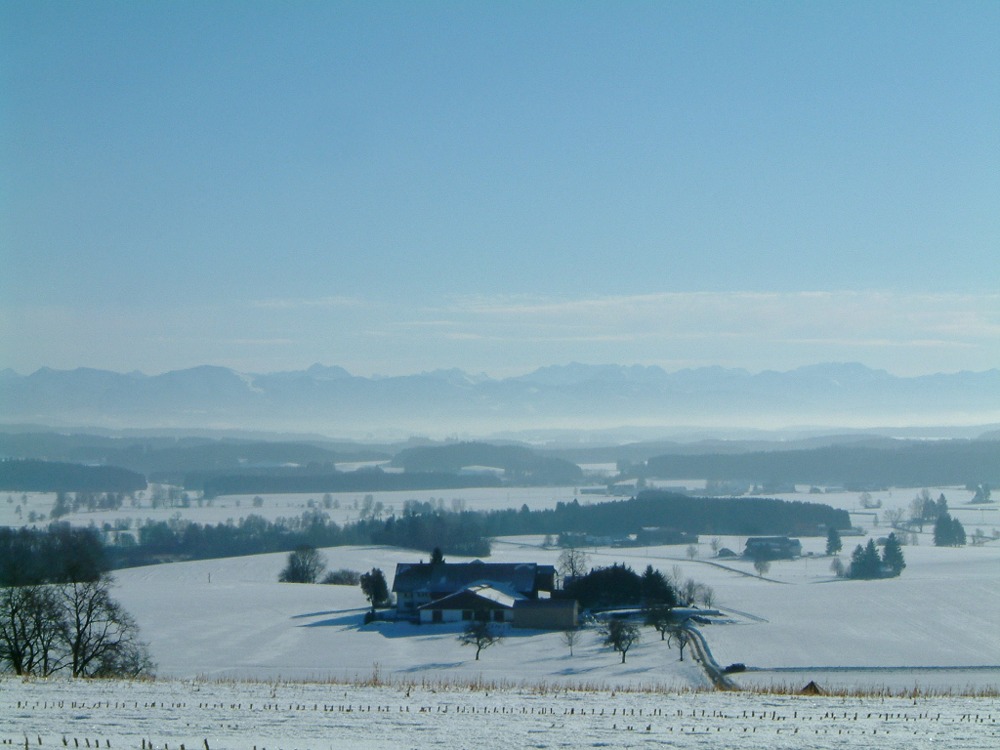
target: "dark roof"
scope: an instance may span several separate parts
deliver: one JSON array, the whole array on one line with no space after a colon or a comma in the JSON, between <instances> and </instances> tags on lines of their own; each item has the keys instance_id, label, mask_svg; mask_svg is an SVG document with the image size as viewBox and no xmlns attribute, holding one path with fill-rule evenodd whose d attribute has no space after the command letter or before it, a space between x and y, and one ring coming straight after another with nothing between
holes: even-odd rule
<instances>
[{"instance_id":1,"label":"dark roof","mask_svg":"<svg viewBox=\"0 0 1000 750\"><path fill-rule=\"evenodd\" d=\"M749 537L746 541L746 545L757 544L787 544L799 541L785 536L764 536L762 537Z\"/></svg>"},{"instance_id":2,"label":"dark roof","mask_svg":"<svg viewBox=\"0 0 1000 750\"><path fill-rule=\"evenodd\" d=\"M486 581L499 584L518 592L535 592L538 574L554 575L554 568L533 563L487 563L478 560L468 563L437 563L397 564L392 590L397 593L410 593L418 591L439 592L451 592L458 591L474 583Z\"/></svg>"}]
</instances>

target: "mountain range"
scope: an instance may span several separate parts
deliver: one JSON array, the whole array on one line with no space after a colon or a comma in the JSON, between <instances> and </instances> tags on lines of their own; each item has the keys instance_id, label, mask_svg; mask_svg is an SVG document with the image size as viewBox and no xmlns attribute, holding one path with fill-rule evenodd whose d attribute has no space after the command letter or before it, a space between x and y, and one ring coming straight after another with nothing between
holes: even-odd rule
<instances>
[{"instance_id":1,"label":"mountain range","mask_svg":"<svg viewBox=\"0 0 1000 750\"><path fill-rule=\"evenodd\" d=\"M253 375L211 365L150 375L83 368L71 370L40 369L28 375L0 370L0 425L34 424L63 429L83 427L295 431L331 436L369 437L379 435L493 435L516 430L559 429L596 430L618 427L775 428L791 426L870 427L881 425L974 425L1000 421L1000 370L902 377L854 363L819 364L782 372L705 367L668 372L657 366L572 364L544 367L524 375L498 379L454 369L391 377L357 377L341 367L316 365L304 370Z\"/></svg>"}]
</instances>

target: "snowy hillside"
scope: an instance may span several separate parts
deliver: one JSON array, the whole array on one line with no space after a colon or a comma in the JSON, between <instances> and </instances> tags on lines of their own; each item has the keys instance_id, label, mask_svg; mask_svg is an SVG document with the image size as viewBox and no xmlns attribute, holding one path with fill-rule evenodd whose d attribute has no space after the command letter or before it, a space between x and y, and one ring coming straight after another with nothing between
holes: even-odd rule
<instances>
[{"instance_id":1,"label":"snowy hillside","mask_svg":"<svg viewBox=\"0 0 1000 750\"><path fill-rule=\"evenodd\" d=\"M821 538L803 538L804 557L775 563L762 579L748 561L715 559L712 544L742 549L741 537L703 538L691 558L685 546L586 549L592 566L624 563L639 571L649 564L681 579L692 578L713 588L721 619L701 628L718 663L744 662L749 669L733 678L753 692L772 685L797 691L813 679L828 691L874 691L878 698L709 693L709 681L688 652L684 662L648 627L623 664L589 626L571 656L559 633L514 630L475 661L473 650L458 644L456 627L362 622L366 604L358 587L276 583L285 554L168 564L117 571L116 597L135 616L159 666L157 680L135 684L0 680L0 742L48 748L100 742L102 747L204 747L209 749L367 747L405 738L411 747L705 746L743 748L853 747L914 748L947 747L992 748L1000 744L1000 636L1000 543L960 548L933 548L927 532L904 548L908 567L899 578L866 582L835 579ZM270 495L258 509L247 498L220 498L211 506L183 509L184 516L205 524L258 512L273 517L299 514L311 497ZM322 549L329 569L384 570L391 581L395 565L427 554L379 546ZM487 491L437 498L471 507L548 507L567 491ZM543 548L540 536L497 539L491 560L555 563L560 550ZM889 532L852 494L825 494L821 500L849 510L865 535L844 537L844 558L854 545ZM963 490L947 488L953 514L992 537L996 506L970 507ZM73 523L110 522L127 515L168 518L178 510L141 508L109 515L81 513L69 517ZM0 504L0 511L12 524L15 504L46 515L53 497L37 495ZM912 491L884 492L881 512L908 504ZM353 496L342 496L333 515L344 520L357 513ZM384 492L375 498L387 506L403 501Z\"/></svg>"},{"instance_id":2,"label":"snowy hillside","mask_svg":"<svg viewBox=\"0 0 1000 750\"><path fill-rule=\"evenodd\" d=\"M933 548L928 529L904 549L907 567L900 578L876 581L846 581L833 578L822 538L803 538L804 558L773 563L765 579L757 578L749 561L714 559L711 539L704 537L690 560L685 546L587 549L591 566L623 562L640 572L646 565L711 586L727 622L701 628L719 664L744 662L751 670L738 676L740 684L798 686L813 679L832 687L886 686L898 691L919 686L939 689L996 688L1000 683L1000 542L957 548ZM377 671L385 677L423 677L459 681L482 678L512 682L558 682L564 684L705 686L704 674L686 661L682 666L650 628L622 666L617 655L601 646L595 630L586 631L571 658L558 633L514 632L475 661L471 649L460 647L453 629L394 624L361 625L366 603L358 587L277 584L284 554L183 563L118 571L118 597L137 619L163 676L338 679L366 677ZM128 516L166 520L176 513L200 523L218 523L256 513L271 517L299 515L314 499L301 495L275 495L256 508L248 497L222 497L201 508L128 508L114 513L78 513L68 517L73 524L112 523ZM375 500L397 510L410 495L477 510L495 507L548 507L573 496L573 489L512 489L433 493L376 493ZM396 563L417 561L428 553L380 547L343 547L324 550L329 569L347 568L363 572L379 566L391 580ZM827 493L819 500L851 511L852 523L867 529L866 536L844 536L844 560L856 544L889 533L872 509L860 509L856 493ZM947 493L952 513L971 531L980 527L989 538L1000 525L996 505L968 506L969 492L960 488L938 488ZM502 540L495 544L492 560L555 563L560 550L542 548L541 537ZM0 503L0 521L17 524L13 509L18 505L46 517L54 499L52 495L33 495ZM331 516L341 522L357 517L359 495L335 495ZM915 491L895 489L872 498L883 505L876 513L907 506ZM716 544L740 551L745 540L736 537L716 539Z\"/></svg>"}]
</instances>

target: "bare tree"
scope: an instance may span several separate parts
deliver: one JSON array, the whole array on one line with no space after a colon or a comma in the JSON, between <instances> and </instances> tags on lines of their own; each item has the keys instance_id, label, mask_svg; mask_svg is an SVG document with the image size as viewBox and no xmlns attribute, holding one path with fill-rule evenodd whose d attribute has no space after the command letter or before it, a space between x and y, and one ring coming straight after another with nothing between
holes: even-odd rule
<instances>
[{"instance_id":1,"label":"bare tree","mask_svg":"<svg viewBox=\"0 0 1000 750\"><path fill-rule=\"evenodd\" d=\"M762 577L770 571L770 561L764 558L758 558L753 561L754 568L760 577Z\"/></svg>"},{"instance_id":2,"label":"bare tree","mask_svg":"<svg viewBox=\"0 0 1000 750\"><path fill-rule=\"evenodd\" d=\"M61 613L52 587L40 585L0 588L0 664L6 663L15 674L47 676L59 668L58 642L62 631Z\"/></svg>"},{"instance_id":3,"label":"bare tree","mask_svg":"<svg viewBox=\"0 0 1000 750\"><path fill-rule=\"evenodd\" d=\"M698 583L696 589L697 593L696 598L703 606L711 608L714 604L715 598L715 593L713 588L706 584Z\"/></svg>"},{"instance_id":4,"label":"bare tree","mask_svg":"<svg viewBox=\"0 0 1000 750\"><path fill-rule=\"evenodd\" d=\"M652 626L661 636L661 640L665 640L666 634L675 622L671 607L667 606L655 606L646 611L646 624Z\"/></svg>"},{"instance_id":5,"label":"bare tree","mask_svg":"<svg viewBox=\"0 0 1000 750\"><path fill-rule=\"evenodd\" d=\"M460 645L471 645L476 648L475 659L479 660L481 651L501 642L503 637L490 621L489 623L488 612L476 612L474 618L459 636Z\"/></svg>"},{"instance_id":6,"label":"bare tree","mask_svg":"<svg viewBox=\"0 0 1000 750\"><path fill-rule=\"evenodd\" d=\"M138 674L150 670L151 664L146 646L138 640L138 628L133 618L109 595L113 580L109 575L95 581L66 584L60 588L61 605L64 613L64 638L66 643L68 664L74 677L100 677L125 674Z\"/></svg>"},{"instance_id":7,"label":"bare tree","mask_svg":"<svg viewBox=\"0 0 1000 750\"><path fill-rule=\"evenodd\" d=\"M603 644L621 653L621 663L625 663L627 651L640 639L640 631L637 625L626 620L616 618L608 621L607 625L599 631L604 638Z\"/></svg>"},{"instance_id":8,"label":"bare tree","mask_svg":"<svg viewBox=\"0 0 1000 750\"><path fill-rule=\"evenodd\" d=\"M560 555L557 562L557 569L560 575L564 578L574 578L586 575L589 563L589 559L586 553L581 550L574 548L567 548Z\"/></svg>"},{"instance_id":9,"label":"bare tree","mask_svg":"<svg viewBox=\"0 0 1000 750\"><path fill-rule=\"evenodd\" d=\"M684 648L688 645L692 636L691 632L682 623L670 629L669 636L667 640L668 647L678 646L680 654L680 661L683 661Z\"/></svg>"},{"instance_id":10,"label":"bare tree","mask_svg":"<svg viewBox=\"0 0 1000 750\"><path fill-rule=\"evenodd\" d=\"M681 600L685 606L691 606L696 600L698 593L699 584L692 578L687 578L680 586L678 590Z\"/></svg>"},{"instance_id":11,"label":"bare tree","mask_svg":"<svg viewBox=\"0 0 1000 750\"><path fill-rule=\"evenodd\" d=\"M61 584L12 587L0 590L0 664L19 674L45 676L66 668L75 677L131 677L151 673L154 669L146 644L140 641L135 620L109 595L114 580L107 575L96 580Z\"/></svg>"},{"instance_id":12,"label":"bare tree","mask_svg":"<svg viewBox=\"0 0 1000 750\"><path fill-rule=\"evenodd\" d=\"M883 516L891 528L899 528L903 520L905 514L903 508L888 508L883 512Z\"/></svg>"},{"instance_id":13,"label":"bare tree","mask_svg":"<svg viewBox=\"0 0 1000 750\"><path fill-rule=\"evenodd\" d=\"M571 628L562 631L561 636L563 642L569 649L570 655L572 658L574 646L580 641L581 632L579 629Z\"/></svg>"}]
</instances>

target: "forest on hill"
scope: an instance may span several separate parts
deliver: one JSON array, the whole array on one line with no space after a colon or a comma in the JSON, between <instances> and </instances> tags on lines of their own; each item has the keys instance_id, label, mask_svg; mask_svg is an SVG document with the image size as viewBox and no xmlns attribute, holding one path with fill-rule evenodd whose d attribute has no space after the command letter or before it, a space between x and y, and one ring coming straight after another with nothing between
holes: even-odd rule
<instances>
[{"instance_id":1,"label":"forest on hill","mask_svg":"<svg viewBox=\"0 0 1000 750\"><path fill-rule=\"evenodd\" d=\"M944 441L900 441L889 446L837 445L807 450L761 451L739 454L666 455L650 458L645 463L628 466L624 473L632 477L680 478L699 477L717 480L744 480L764 484L798 484L837 485L859 490L892 487L913 487L997 483L1000 478L1000 441L984 440L948 440Z\"/></svg>"},{"instance_id":2,"label":"forest on hill","mask_svg":"<svg viewBox=\"0 0 1000 750\"><path fill-rule=\"evenodd\" d=\"M145 490L148 483L143 475L116 466L89 466L71 463L8 459L0 461L0 489L12 491L67 492L104 492L127 493Z\"/></svg>"},{"instance_id":3,"label":"forest on hill","mask_svg":"<svg viewBox=\"0 0 1000 750\"><path fill-rule=\"evenodd\" d=\"M703 479L722 482L739 482L772 488L800 484L843 487L850 490L957 485L1000 485L1000 441L987 434L980 439L898 440L877 436L835 436L783 443L709 441L687 444L654 443L555 450L510 443L411 441L393 444L355 444L348 442L253 440L209 437L66 435L50 432L0 432L0 458L6 459L0 478L0 489L28 491L130 491L144 481L171 484L211 496L223 494L404 490L502 486L578 486L587 482L611 485L630 480L663 479ZM587 476L579 465L590 462L617 465L617 475L602 477Z\"/></svg>"}]
</instances>

